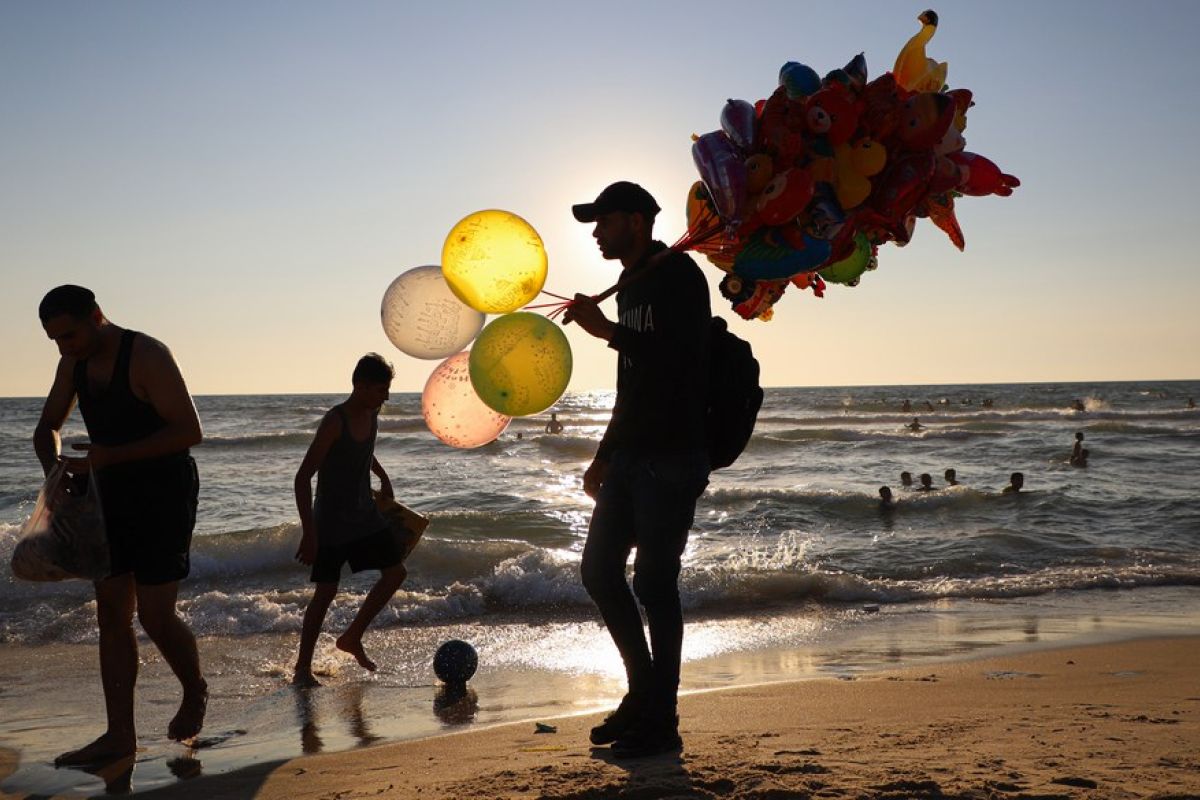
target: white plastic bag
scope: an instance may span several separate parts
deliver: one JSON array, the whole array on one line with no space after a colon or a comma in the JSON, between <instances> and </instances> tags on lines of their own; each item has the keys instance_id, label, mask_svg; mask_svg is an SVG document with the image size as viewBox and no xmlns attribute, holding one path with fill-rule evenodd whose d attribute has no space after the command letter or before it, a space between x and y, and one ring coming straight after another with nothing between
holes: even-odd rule
<instances>
[{"instance_id":1,"label":"white plastic bag","mask_svg":"<svg viewBox=\"0 0 1200 800\"><path fill-rule=\"evenodd\" d=\"M108 576L111 569L110 556L99 491L94 475L89 473L86 480L70 475L62 462L51 470L39 495L32 515L22 528L19 540L13 552L11 565L14 576L28 581L58 581L68 579L100 580Z\"/></svg>"}]
</instances>

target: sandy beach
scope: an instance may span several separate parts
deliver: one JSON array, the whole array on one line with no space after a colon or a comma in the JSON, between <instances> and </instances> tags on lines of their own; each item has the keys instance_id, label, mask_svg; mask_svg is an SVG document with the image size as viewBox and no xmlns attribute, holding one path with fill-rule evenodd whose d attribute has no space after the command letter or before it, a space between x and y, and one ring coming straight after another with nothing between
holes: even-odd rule
<instances>
[{"instance_id":1,"label":"sandy beach","mask_svg":"<svg viewBox=\"0 0 1200 800\"><path fill-rule=\"evenodd\" d=\"M681 699L683 754L621 762L587 743L587 729L599 719L594 713L542 721L556 727L555 733L536 733L533 721L420 740L267 763L222 775L195 778L143 795L168 798L252 798L298 800L305 798L768 798L1063 798L1200 798L1200 637L1137 640L944 663L844 680L812 680L688 694ZM120 791L122 764L105 771L112 791ZM0 753L0 777L15 766Z\"/></svg>"}]
</instances>

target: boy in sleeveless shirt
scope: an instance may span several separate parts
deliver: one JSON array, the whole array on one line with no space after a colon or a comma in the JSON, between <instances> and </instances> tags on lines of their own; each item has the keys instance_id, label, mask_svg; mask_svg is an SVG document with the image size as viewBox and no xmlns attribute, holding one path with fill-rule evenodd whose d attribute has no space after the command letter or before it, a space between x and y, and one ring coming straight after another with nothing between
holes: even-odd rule
<instances>
[{"instance_id":1,"label":"boy in sleeveless shirt","mask_svg":"<svg viewBox=\"0 0 1200 800\"><path fill-rule=\"evenodd\" d=\"M110 577L95 582L101 674L107 717L107 731L90 744L57 757L56 766L83 766L110 762L133 755L138 745L134 721L134 690L138 669L138 647L132 624L134 613L182 685L183 700L167 731L170 738L184 742L200 732L206 711L207 685L201 673L195 637L175 611L179 583L189 572L189 550L197 509L198 477L189 449L203 439L199 418L179 368L167 347L151 337L116 326L105 317L90 289L66 284L47 292L38 309L47 336L57 344L61 358L34 435L35 452L47 472L61 459L72 473L96 472L110 546L112 569ZM90 439L85 456L70 458L61 456L60 431L77 401Z\"/></svg>"},{"instance_id":2,"label":"boy in sleeveless shirt","mask_svg":"<svg viewBox=\"0 0 1200 800\"><path fill-rule=\"evenodd\" d=\"M305 613L293 683L302 686L319 686L311 670L314 650L327 611L337 593L341 569L348 562L353 572L376 568L382 573L346 630L336 641L336 647L352 655L363 668L374 671L376 666L363 649L362 638L368 626L396 592L406 576L404 544L393 533L371 496L370 473L379 476L383 496L393 496L390 480L374 455L379 411L388 398L393 369L380 355L372 353L360 358L352 375L353 390L348 399L325 414L295 477L295 493L302 529L302 538L295 558L312 569L311 581L317 585ZM317 477L316 500L314 504L311 483L314 473Z\"/></svg>"}]
</instances>

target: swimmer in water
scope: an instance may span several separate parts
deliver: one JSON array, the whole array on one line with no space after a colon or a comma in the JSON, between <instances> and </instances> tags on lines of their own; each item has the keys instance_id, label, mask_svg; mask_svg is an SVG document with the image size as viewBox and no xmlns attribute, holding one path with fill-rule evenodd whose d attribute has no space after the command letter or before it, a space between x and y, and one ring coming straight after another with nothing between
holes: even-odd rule
<instances>
[{"instance_id":1,"label":"swimmer in water","mask_svg":"<svg viewBox=\"0 0 1200 800\"><path fill-rule=\"evenodd\" d=\"M1024 477L1022 472L1013 472L1010 477L1010 484L1003 489L1001 493L1018 493L1022 490Z\"/></svg>"}]
</instances>

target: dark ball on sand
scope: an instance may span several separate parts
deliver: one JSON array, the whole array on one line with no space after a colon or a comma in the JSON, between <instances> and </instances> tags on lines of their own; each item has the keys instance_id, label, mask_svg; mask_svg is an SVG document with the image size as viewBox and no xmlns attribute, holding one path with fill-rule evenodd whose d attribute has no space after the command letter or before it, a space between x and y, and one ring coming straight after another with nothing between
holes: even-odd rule
<instances>
[{"instance_id":1,"label":"dark ball on sand","mask_svg":"<svg viewBox=\"0 0 1200 800\"><path fill-rule=\"evenodd\" d=\"M458 685L465 684L474 674L478 665L478 657L474 648L467 642L460 640L449 640L441 645L436 652L433 663L433 669L438 678L448 685Z\"/></svg>"}]
</instances>

